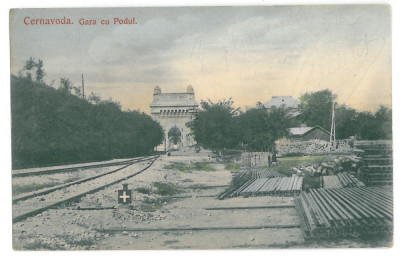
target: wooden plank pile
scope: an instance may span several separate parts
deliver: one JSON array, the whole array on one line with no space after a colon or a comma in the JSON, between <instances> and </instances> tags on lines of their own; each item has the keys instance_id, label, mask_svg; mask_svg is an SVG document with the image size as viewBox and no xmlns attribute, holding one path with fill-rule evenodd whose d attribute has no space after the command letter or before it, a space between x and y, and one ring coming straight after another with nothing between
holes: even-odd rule
<instances>
[{"instance_id":1,"label":"wooden plank pile","mask_svg":"<svg viewBox=\"0 0 400 256\"><path fill-rule=\"evenodd\" d=\"M345 172L332 176L323 176L322 179L322 187L327 188L333 188L352 187L362 187L366 185L364 183L360 181L352 175L346 172Z\"/></svg>"},{"instance_id":2,"label":"wooden plank pile","mask_svg":"<svg viewBox=\"0 0 400 256\"><path fill-rule=\"evenodd\" d=\"M280 177L284 177L284 175L277 172L273 170L252 170L252 178L256 179L263 178L271 178Z\"/></svg>"},{"instance_id":3,"label":"wooden plank pile","mask_svg":"<svg viewBox=\"0 0 400 256\"><path fill-rule=\"evenodd\" d=\"M393 194L391 188L379 187L353 187L355 188L312 189L295 197L295 204L300 220L303 233L307 238L320 239L340 238L351 237L364 236L368 237L375 236L391 235L393 228Z\"/></svg>"},{"instance_id":4,"label":"wooden plank pile","mask_svg":"<svg viewBox=\"0 0 400 256\"><path fill-rule=\"evenodd\" d=\"M268 166L268 155L271 155L271 153L267 152L243 152L241 155L241 161L243 166L252 167L263 167Z\"/></svg>"},{"instance_id":5,"label":"wooden plank pile","mask_svg":"<svg viewBox=\"0 0 400 256\"><path fill-rule=\"evenodd\" d=\"M354 146L358 149L356 151L363 161L363 164L361 168L361 180L367 185L389 185L393 184L393 174L392 141L384 140L378 140L376 141L356 141Z\"/></svg>"},{"instance_id":6,"label":"wooden plank pile","mask_svg":"<svg viewBox=\"0 0 400 256\"><path fill-rule=\"evenodd\" d=\"M290 177L286 177L266 178L252 179L247 182L233 193L232 196L259 196L268 195L289 196L298 195L302 189L303 177L295 176Z\"/></svg>"},{"instance_id":7,"label":"wooden plank pile","mask_svg":"<svg viewBox=\"0 0 400 256\"><path fill-rule=\"evenodd\" d=\"M232 197L232 194L239 188L245 184L247 184L252 178L251 172L247 171L240 171L238 172L234 172L232 181L229 187L218 195L217 197L221 200L222 200L228 197Z\"/></svg>"}]
</instances>

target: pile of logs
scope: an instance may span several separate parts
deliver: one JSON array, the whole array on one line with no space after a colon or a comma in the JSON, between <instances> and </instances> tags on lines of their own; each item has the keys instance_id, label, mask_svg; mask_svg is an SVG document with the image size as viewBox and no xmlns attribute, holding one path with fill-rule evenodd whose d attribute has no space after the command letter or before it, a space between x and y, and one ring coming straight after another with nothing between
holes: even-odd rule
<instances>
[{"instance_id":1,"label":"pile of logs","mask_svg":"<svg viewBox=\"0 0 400 256\"><path fill-rule=\"evenodd\" d=\"M389 185L393 184L393 171L392 148L392 141L384 140L377 141L356 141L355 143L356 151L357 155L361 157L363 161L363 165L361 167L361 179L365 184L370 185Z\"/></svg>"},{"instance_id":2,"label":"pile of logs","mask_svg":"<svg viewBox=\"0 0 400 256\"><path fill-rule=\"evenodd\" d=\"M339 156L332 161L327 162L323 162L320 164L311 165L299 167L292 167L291 173L294 174L305 176L305 175L309 176L320 175L322 176L327 175L333 175L344 171L356 173L361 162L360 158L354 155L348 155L350 156L343 155L345 156Z\"/></svg>"},{"instance_id":3,"label":"pile of logs","mask_svg":"<svg viewBox=\"0 0 400 256\"><path fill-rule=\"evenodd\" d=\"M356 187L352 188L316 189L310 189L309 192L304 192L294 198L295 204L300 220L303 233L305 237L315 239L325 239L364 236L369 237L376 236L391 235L393 228L393 194L391 188L383 187Z\"/></svg>"},{"instance_id":4,"label":"pile of logs","mask_svg":"<svg viewBox=\"0 0 400 256\"><path fill-rule=\"evenodd\" d=\"M255 179L251 179L238 189L232 193L232 196L257 196L270 195L289 196L298 195L302 189L303 177L293 176L291 177L264 178Z\"/></svg>"},{"instance_id":5,"label":"pile of logs","mask_svg":"<svg viewBox=\"0 0 400 256\"><path fill-rule=\"evenodd\" d=\"M352 175L346 172L345 172L332 176L323 176L322 179L322 187L327 188L332 188L351 187L364 187L365 185L364 183L360 181Z\"/></svg>"}]
</instances>

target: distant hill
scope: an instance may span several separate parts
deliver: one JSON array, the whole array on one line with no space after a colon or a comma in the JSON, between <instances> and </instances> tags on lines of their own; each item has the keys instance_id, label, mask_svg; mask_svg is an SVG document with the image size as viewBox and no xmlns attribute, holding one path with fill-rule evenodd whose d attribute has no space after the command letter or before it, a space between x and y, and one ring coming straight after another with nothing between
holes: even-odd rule
<instances>
[{"instance_id":1,"label":"distant hill","mask_svg":"<svg viewBox=\"0 0 400 256\"><path fill-rule=\"evenodd\" d=\"M118 158L132 157L150 153L154 147L162 142L163 134L161 126L147 115L136 111L121 111L118 104L108 101L103 101L95 105L90 103L83 99L64 91L58 90L41 83L34 82L26 78L11 76L11 101L12 123L12 161L13 169L68 163L91 161L97 161Z\"/></svg>"}]
</instances>

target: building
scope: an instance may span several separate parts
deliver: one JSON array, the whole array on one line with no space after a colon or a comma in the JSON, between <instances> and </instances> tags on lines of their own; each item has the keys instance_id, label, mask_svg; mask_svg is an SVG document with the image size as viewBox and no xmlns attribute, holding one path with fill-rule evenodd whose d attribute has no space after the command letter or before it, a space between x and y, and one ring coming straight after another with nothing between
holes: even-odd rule
<instances>
[{"instance_id":1,"label":"building","mask_svg":"<svg viewBox=\"0 0 400 256\"><path fill-rule=\"evenodd\" d=\"M324 129L319 126L315 126L313 127L299 127L289 128L289 137L292 142L296 142L307 141L315 139L329 141L330 139L330 133Z\"/></svg>"},{"instance_id":2,"label":"building","mask_svg":"<svg viewBox=\"0 0 400 256\"><path fill-rule=\"evenodd\" d=\"M154 89L153 100L150 106L151 114L152 118L160 123L164 130L165 135L165 139L164 143L157 147L157 150L163 150L167 151L172 150L184 150L188 147L192 146L196 143L190 134L190 129L186 127L186 123L192 120L193 114L198 108L198 103L196 102L193 87L189 85L186 93L162 93L161 89L158 85Z\"/></svg>"},{"instance_id":3,"label":"building","mask_svg":"<svg viewBox=\"0 0 400 256\"><path fill-rule=\"evenodd\" d=\"M301 114L300 109L299 111L300 100L296 99L291 96L272 96L271 100L268 101L263 104L267 111L271 110L273 108L282 108L288 111L288 113L291 117L295 117Z\"/></svg>"}]
</instances>

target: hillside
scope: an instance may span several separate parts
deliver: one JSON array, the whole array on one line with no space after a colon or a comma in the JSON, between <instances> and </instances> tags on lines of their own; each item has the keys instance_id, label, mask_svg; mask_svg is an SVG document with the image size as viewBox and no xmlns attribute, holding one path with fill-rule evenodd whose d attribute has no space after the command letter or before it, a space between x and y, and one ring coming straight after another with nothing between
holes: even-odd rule
<instances>
[{"instance_id":1,"label":"hillside","mask_svg":"<svg viewBox=\"0 0 400 256\"><path fill-rule=\"evenodd\" d=\"M148 115L135 111L121 111L117 105L109 101L102 101L98 104L94 105L79 97L53 88L41 83L34 82L26 78L11 76L11 85L12 139L12 168L15 169L75 162L96 161L119 158L133 157L150 153L155 146L161 143L163 136L162 127Z\"/></svg>"}]
</instances>

